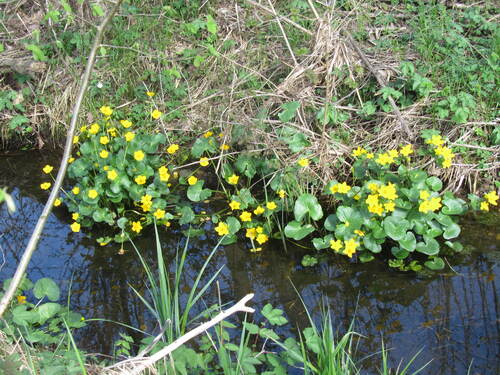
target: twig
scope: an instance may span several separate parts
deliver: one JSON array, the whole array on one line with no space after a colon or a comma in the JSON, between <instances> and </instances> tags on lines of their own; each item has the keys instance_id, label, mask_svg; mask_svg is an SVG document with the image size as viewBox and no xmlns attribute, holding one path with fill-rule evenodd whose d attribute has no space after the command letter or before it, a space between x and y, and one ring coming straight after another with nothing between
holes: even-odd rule
<instances>
[{"instance_id":1,"label":"twig","mask_svg":"<svg viewBox=\"0 0 500 375\"><path fill-rule=\"evenodd\" d=\"M170 354L185 343L206 331L213 326L237 312L242 312L253 313L255 310L245 304L253 298L254 294L248 294L232 307L220 313L212 319L190 331L156 353L148 358L141 358L137 357L120 362L106 369L116 368L125 364L129 364L141 361L132 369L123 369L122 374L138 375L147 368L152 366L158 361Z\"/></svg>"},{"instance_id":2,"label":"twig","mask_svg":"<svg viewBox=\"0 0 500 375\"><path fill-rule=\"evenodd\" d=\"M349 34L345 34L347 39L351 45L356 51L359 56L370 71L375 77L380 86L383 88L386 86L384 82L378 73L373 67L367 58L353 39ZM393 98L389 94L388 99L393 109L393 111L398 119L402 128L410 139L413 139L412 134L407 123L402 117L401 113L395 102Z\"/></svg>"},{"instance_id":3,"label":"twig","mask_svg":"<svg viewBox=\"0 0 500 375\"><path fill-rule=\"evenodd\" d=\"M287 36L283 27L281 23L278 15L271 1L269 0L268 1L269 5L275 17L284 39L290 54L296 67L298 64L293 51L289 42Z\"/></svg>"},{"instance_id":4,"label":"twig","mask_svg":"<svg viewBox=\"0 0 500 375\"><path fill-rule=\"evenodd\" d=\"M80 109L94 63L97 51L100 45L105 28L116 12L121 4L123 0L118 0L112 9L97 29L97 31L92 48L87 60L87 64L82 79L80 90L75 103L70 124L66 138L66 142L63 156L58 173L49 197L39 218L28 243L8 289L0 301L0 318L2 317L17 289L26 271L28 265L40 239L42 233L48 217L51 212L52 208L57 197L67 170L68 161L71 155L74 135Z\"/></svg>"}]
</instances>

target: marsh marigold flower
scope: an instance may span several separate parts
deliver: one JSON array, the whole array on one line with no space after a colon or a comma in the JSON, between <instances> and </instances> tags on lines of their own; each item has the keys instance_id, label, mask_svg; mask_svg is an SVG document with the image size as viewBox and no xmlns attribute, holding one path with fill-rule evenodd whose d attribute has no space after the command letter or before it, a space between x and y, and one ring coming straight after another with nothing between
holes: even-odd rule
<instances>
[{"instance_id":1,"label":"marsh marigold flower","mask_svg":"<svg viewBox=\"0 0 500 375\"><path fill-rule=\"evenodd\" d=\"M208 138L212 136L213 134L213 132L211 131L206 131L208 132L204 133L203 137L206 138Z\"/></svg>"},{"instance_id":2,"label":"marsh marigold flower","mask_svg":"<svg viewBox=\"0 0 500 375\"><path fill-rule=\"evenodd\" d=\"M496 192L496 191L493 190L486 194L484 194L484 198L488 201L489 204L496 206L498 201L499 197Z\"/></svg>"},{"instance_id":3,"label":"marsh marigold flower","mask_svg":"<svg viewBox=\"0 0 500 375\"><path fill-rule=\"evenodd\" d=\"M128 120L120 120L120 123L124 128L128 128L132 126L132 122Z\"/></svg>"},{"instance_id":4,"label":"marsh marigold flower","mask_svg":"<svg viewBox=\"0 0 500 375\"><path fill-rule=\"evenodd\" d=\"M190 176L187 181L190 186L191 184L191 186L196 184L198 180L198 178L194 176Z\"/></svg>"},{"instance_id":5,"label":"marsh marigold flower","mask_svg":"<svg viewBox=\"0 0 500 375\"><path fill-rule=\"evenodd\" d=\"M488 202L484 201L480 203L480 210L485 211L489 211L489 206Z\"/></svg>"},{"instance_id":6,"label":"marsh marigold flower","mask_svg":"<svg viewBox=\"0 0 500 375\"><path fill-rule=\"evenodd\" d=\"M200 157L199 164L204 167L209 165L209 159L206 157L202 157L201 159Z\"/></svg>"},{"instance_id":7,"label":"marsh marigold flower","mask_svg":"<svg viewBox=\"0 0 500 375\"><path fill-rule=\"evenodd\" d=\"M88 132L93 135L97 134L99 132L100 128L99 124L95 123L93 123L90 127L90 128Z\"/></svg>"},{"instance_id":8,"label":"marsh marigold flower","mask_svg":"<svg viewBox=\"0 0 500 375\"><path fill-rule=\"evenodd\" d=\"M342 247L342 241L340 240L330 240L330 248L335 251L338 252Z\"/></svg>"},{"instance_id":9,"label":"marsh marigold flower","mask_svg":"<svg viewBox=\"0 0 500 375\"><path fill-rule=\"evenodd\" d=\"M68 160L69 165L70 164L74 162L75 160L75 158L74 157L70 157Z\"/></svg>"},{"instance_id":10,"label":"marsh marigold flower","mask_svg":"<svg viewBox=\"0 0 500 375\"><path fill-rule=\"evenodd\" d=\"M74 221L78 220L79 216L79 213L74 213L72 214L72 218Z\"/></svg>"},{"instance_id":11,"label":"marsh marigold flower","mask_svg":"<svg viewBox=\"0 0 500 375\"><path fill-rule=\"evenodd\" d=\"M17 300L19 304L25 304L26 302L26 298L28 297L21 295L19 296L17 296Z\"/></svg>"},{"instance_id":12,"label":"marsh marigold flower","mask_svg":"<svg viewBox=\"0 0 500 375\"><path fill-rule=\"evenodd\" d=\"M281 189L282 190L278 190L277 193L280 198L283 199L286 197L286 193L285 190Z\"/></svg>"},{"instance_id":13,"label":"marsh marigold flower","mask_svg":"<svg viewBox=\"0 0 500 375\"><path fill-rule=\"evenodd\" d=\"M436 146L440 146L444 144L444 141L440 135L433 135L432 137L426 140L426 143L429 144Z\"/></svg>"},{"instance_id":14,"label":"marsh marigold flower","mask_svg":"<svg viewBox=\"0 0 500 375\"><path fill-rule=\"evenodd\" d=\"M109 156L109 152L108 151L103 149L103 150L100 151L99 156L104 159L105 159Z\"/></svg>"},{"instance_id":15,"label":"marsh marigold flower","mask_svg":"<svg viewBox=\"0 0 500 375\"><path fill-rule=\"evenodd\" d=\"M142 175L140 175L135 178L135 182L139 185L141 185L145 184L147 179L146 176Z\"/></svg>"},{"instance_id":16,"label":"marsh marigold flower","mask_svg":"<svg viewBox=\"0 0 500 375\"><path fill-rule=\"evenodd\" d=\"M353 150L352 155L356 157L360 156L367 153L367 152L368 151L363 148L358 146L357 149Z\"/></svg>"},{"instance_id":17,"label":"marsh marigold flower","mask_svg":"<svg viewBox=\"0 0 500 375\"><path fill-rule=\"evenodd\" d=\"M47 182L40 184L40 188L43 190L47 190L51 187L51 183L50 182Z\"/></svg>"},{"instance_id":18,"label":"marsh marigold flower","mask_svg":"<svg viewBox=\"0 0 500 375\"><path fill-rule=\"evenodd\" d=\"M155 93L151 91L147 91L146 94L148 97L151 97L155 96Z\"/></svg>"},{"instance_id":19,"label":"marsh marigold flower","mask_svg":"<svg viewBox=\"0 0 500 375\"><path fill-rule=\"evenodd\" d=\"M273 210L277 208L277 207L276 203L272 201L271 202L267 202L266 207L268 208L266 209Z\"/></svg>"},{"instance_id":20,"label":"marsh marigold flower","mask_svg":"<svg viewBox=\"0 0 500 375\"><path fill-rule=\"evenodd\" d=\"M309 164L309 160L306 158L303 158L299 159L297 163L298 163L299 166L303 167L307 167Z\"/></svg>"},{"instance_id":21,"label":"marsh marigold flower","mask_svg":"<svg viewBox=\"0 0 500 375\"><path fill-rule=\"evenodd\" d=\"M352 258L352 256L356 251L356 250L359 245L359 243L357 242L352 238L347 241L344 242L345 246L344 253L346 255L350 258Z\"/></svg>"},{"instance_id":22,"label":"marsh marigold flower","mask_svg":"<svg viewBox=\"0 0 500 375\"><path fill-rule=\"evenodd\" d=\"M100 108L100 112L105 116L108 117L112 115L113 111L109 106L103 106Z\"/></svg>"},{"instance_id":23,"label":"marsh marigold flower","mask_svg":"<svg viewBox=\"0 0 500 375\"><path fill-rule=\"evenodd\" d=\"M75 186L74 188L73 186L72 192L74 195L78 195L80 191L79 187Z\"/></svg>"},{"instance_id":24,"label":"marsh marigold flower","mask_svg":"<svg viewBox=\"0 0 500 375\"><path fill-rule=\"evenodd\" d=\"M167 148L167 152L170 154L174 154L179 148L179 145L177 144L172 144Z\"/></svg>"},{"instance_id":25,"label":"marsh marigold flower","mask_svg":"<svg viewBox=\"0 0 500 375\"><path fill-rule=\"evenodd\" d=\"M382 197L390 200L394 200L398 198L396 191L395 185L393 183L389 182L387 185L383 185L379 188L378 192Z\"/></svg>"},{"instance_id":26,"label":"marsh marigold flower","mask_svg":"<svg viewBox=\"0 0 500 375\"><path fill-rule=\"evenodd\" d=\"M151 113L151 117L156 120L160 118L162 114L162 112L156 109Z\"/></svg>"},{"instance_id":27,"label":"marsh marigold flower","mask_svg":"<svg viewBox=\"0 0 500 375\"><path fill-rule=\"evenodd\" d=\"M269 239L269 238L266 234L262 233L259 233L256 238L256 241L261 245L268 241Z\"/></svg>"},{"instance_id":28,"label":"marsh marigold flower","mask_svg":"<svg viewBox=\"0 0 500 375\"><path fill-rule=\"evenodd\" d=\"M220 149L226 151L230 149L230 146L226 144L222 144L220 147Z\"/></svg>"},{"instance_id":29,"label":"marsh marigold flower","mask_svg":"<svg viewBox=\"0 0 500 375\"><path fill-rule=\"evenodd\" d=\"M228 181L228 183L232 185L236 185L238 183L239 177L240 176L238 176L234 174L230 176L227 181Z\"/></svg>"},{"instance_id":30,"label":"marsh marigold flower","mask_svg":"<svg viewBox=\"0 0 500 375\"><path fill-rule=\"evenodd\" d=\"M159 220L165 217L165 211L161 209L157 209L154 213L155 218Z\"/></svg>"},{"instance_id":31,"label":"marsh marigold flower","mask_svg":"<svg viewBox=\"0 0 500 375\"><path fill-rule=\"evenodd\" d=\"M215 227L215 231L217 232L219 236L223 236L229 234L229 228L227 224L223 222L219 222L219 224Z\"/></svg>"},{"instance_id":32,"label":"marsh marigold flower","mask_svg":"<svg viewBox=\"0 0 500 375\"><path fill-rule=\"evenodd\" d=\"M170 175L167 167L163 166L161 166L158 170L160 179L160 181L165 182L169 181Z\"/></svg>"},{"instance_id":33,"label":"marsh marigold flower","mask_svg":"<svg viewBox=\"0 0 500 375\"><path fill-rule=\"evenodd\" d=\"M81 225L79 223L75 222L70 225L72 231L75 232L79 232L81 228Z\"/></svg>"},{"instance_id":34,"label":"marsh marigold flower","mask_svg":"<svg viewBox=\"0 0 500 375\"><path fill-rule=\"evenodd\" d=\"M115 180L118 175L118 174L115 170L111 170L107 172L107 177L108 179L113 181L114 180Z\"/></svg>"},{"instance_id":35,"label":"marsh marigold flower","mask_svg":"<svg viewBox=\"0 0 500 375\"><path fill-rule=\"evenodd\" d=\"M135 134L136 133L128 131L130 132L125 133L125 138L127 142L131 142L135 137Z\"/></svg>"},{"instance_id":36,"label":"marsh marigold flower","mask_svg":"<svg viewBox=\"0 0 500 375\"><path fill-rule=\"evenodd\" d=\"M411 144L408 144L404 146L400 149L400 154L406 157L407 157L414 152Z\"/></svg>"},{"instance_id":37,"label":"marsh marigold flower","mask_svg":"<svg viewBox=\"0 0 500 375\"><path fill-rule=\"evenodd\" d=\"M98 196L98 192L96 190L92 189L88 191L88 197L92 199L94 199Z\"/></svg>"},{"instance_id":38,"label":"marsh marigold flower","mask_svg":"<svg viewBox=\"0 0 500 375\"><path fill-rule=\"evenodd\" d=\"M109 142L109 138L106 136L101 136L100 139L100 143L104 145L108 144Z\"/></svg>"},{"instance_id":39,"label":"marsh marigold flower","mask_svg":"<svg viewBox=\"0 0 500 375\"><path fill-rule=\"evenodd\" d=\"M252 213L247 211L243 211L239 217L242 222L246 222L251 221Z\"/></svg>"},{"instance_id":40,"label":"marsh marigold flower","mask_svg":"<svg viewBox=\"0 0 500 375\"><path fill-rule=\"evenodd\" d=\"M62 202L61 199L57 198L54 202L54 207L56 207L60 206Z\"/></svg>"},{"instance_id":41,"label":"marsh marigold flower","mask_svg":"<svg viewBox=\"0 0 500 375\"><path fill-rule=\"evenodd\" d=\"M240 208L240 202L233 200L229 203L229 205L231 209L232 210L236 210Z\"/></svg>"},{"instance_id":42,"label":"marsh marigold flower","mask_svg":"<svg viewBox=\"0 0 500 375\"><path fill-rule=\"evenodd\" d=\"M265 209L261 206L260 205L252 212L256 215L259 215L265 212Z\"/></svg>"},{"instance_id":43,"label":"marsh marigold flower","mask_svg":"<svg viewBox=\"0 0 500 375\"><path fill-rule=\"evenodd\" d=\"M247 228L246 231L246 237L251 239L252 240L256 239L257 233L255 228Z\"/></svg>"},{"instance_id":44,"label":"marsh marigold flower","mask_svg":"<svg viewBox=\"0 0 500 375\"><path fill-rule=\"evenodd\" d=\"M131 230L137 233L140 233L143 228L140 222L138 221L134 221L136 222L132 222L132 225Z\"/></svg>"},{"instance_id":45,"label":"marsh marigold flower","mask_svg":"<svg viewBox=\"0 0 500 375\"><path fill-rule=\"evenodd\" d=\"M48 165L45 165L43 169L42 169L45 174L49 174L53 169L53 167L47 164Z\"/></svg>"},{"instance_id":46,"label":"marsh marigold flower","mask_svg":"<svg viewBox=\"0 0 500 375\"><path fill-rule=\"evenodd\" d=\"M73 144L77 144L79 141L79 136L74 136L73 139Z\"/></svg>"},{"instance_id":47,"label":"marsh marigold flower","mask_svg":"<svg viewBox=\"0 0 500 375\"><path fill-rule=\"evenodd\" d=\"M135 151L133 155L135 160L140 161L142 161L144 159L145 155L143 151L139 150L137 151Z\"/></svg>"}]
</instances>

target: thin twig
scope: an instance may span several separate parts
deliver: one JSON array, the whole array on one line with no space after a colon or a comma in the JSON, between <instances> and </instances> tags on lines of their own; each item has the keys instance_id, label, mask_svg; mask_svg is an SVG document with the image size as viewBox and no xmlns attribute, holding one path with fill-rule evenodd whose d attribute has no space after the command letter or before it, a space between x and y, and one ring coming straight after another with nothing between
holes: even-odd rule
<instances>
[{"instance_id":1,"label":"thin twig","mask_svg":"<svg viewBox=\"0 0 500 375\"><path fill-rule=\"evenodd\" d=\"M179 338L153 355L147 358L141 358L137 357L120 362L106 369L116 368L128 364L134 364L134 362L139 362L134 369L123 369L122 374L138 375L147 368L153 366L154 364L168 355L188 341L201 334L228 317L237 312L241 312L254 313L254 309L245 304L253 298L254 294L248 294L244 297L232 307L220 313L212 319L195 328Z\"/></svg>"},{"instance_id":2,"label":"thin twig","mask_svg":"<svg viewBox=\"0 0 500 375\"><path fill-rule=\"evenodd\" d=\"M71 155L74 135L80 109L94 63L97 51L100 45L105 28L116 12L121 4L123 0L118 0L115 5L97 29L97 31L92 48L87 60L87 64L82 79L80 90L73 109L71 121L66 138L66 142L63 156L58 173L49 197L39 218L14 275L8 289L0 301L0 318L2 317L17 289L24 275L42 234L45 225L57 197L67 170L68 161Z\"/></svg>"}]
</instances>

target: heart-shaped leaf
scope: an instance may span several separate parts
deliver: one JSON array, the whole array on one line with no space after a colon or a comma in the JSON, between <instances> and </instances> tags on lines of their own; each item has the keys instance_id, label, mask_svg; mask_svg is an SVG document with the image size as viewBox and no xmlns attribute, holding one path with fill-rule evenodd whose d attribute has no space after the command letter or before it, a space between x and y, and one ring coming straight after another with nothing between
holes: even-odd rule
<instances>
[{"instance_id":1,"label":"heart-shaped leaf","mask_svg":"<svg viewBox=\"0 0 500 375\"><path fill-rule=\"evenodd\" d=\"M430 260L425 262L424 265L428 268L432 270L441 270L444 268L445 264L443 260L439 257L435 257Z\"/></svg>"},{"instance_id":2,"label":"heart-shaped leaf","mask_svg":"<svg viewBox=\"0 0 500 375\"><path fill-rule=\"evenodd\" d=\"M413 252L415 250L416 246L416 239L414 234L410 231L409 231L405 234L404 238L398 241L400 246L404 249L409 252Z\"/></svg>"},{"instance_id":3,"label":"heart-shaped leaf","mask_svg":"<svg viewBox=\"0 0 500 375\"><path fill-rule=\"evenodd\" d=\"M440 248L439 244L435 239L424 236L425 242L418 242L416 246L416 251L430 256L435 255L439 253L439 248Z\"/></svg>"},{"instance_id":4,"label":"heart-shaped leaf","mask_svg":"<svg viewBox=\"0 0 500 375\"><path fill-rule=\"evenodd\" d=\"M291 221L286 226L284 231L286 236L295 240L300 240L302 239L311 233L315 230L313 226L311 224L307 224L303 226L299 222L295 221Z\"/></svg>"},{"instance_id":5,"label":"heart-shaped leaf","mask_svg":"<svg viewBox=\"0 0 500 375\"><path fill-rule=\"evenodd\" d=\"M316 197L310 194L306 193L300 196L295 202L294 211L295 219L300 222L307 214L310 218L314 220L320 220L323 216L323 210Z\"/></svg>"},{"instance_id":6,"label":"heart-shaped leaf","mask_svg":"<svg viewBox=\"0 0 500 375\"><path fill-rule=\"evenodd\" d=\"M446 239L452 239L458 237L461 231L460 226L454 223L452 225L448 226L445 230L443 234L443 237Z\"/></svg>"},{"instance_id":7,"label":"heart-shaped leaf","mask_svg":"<svg viewBox=\"0 0 500 375\"><path fill-rule=\"evenodd\" d=\"M409 227L409 223L406 219L398 218L393 216L389 216L384 219L383 225L386 235L392 239L398 241L404 238Z\"/></svg>"}]
</instances>

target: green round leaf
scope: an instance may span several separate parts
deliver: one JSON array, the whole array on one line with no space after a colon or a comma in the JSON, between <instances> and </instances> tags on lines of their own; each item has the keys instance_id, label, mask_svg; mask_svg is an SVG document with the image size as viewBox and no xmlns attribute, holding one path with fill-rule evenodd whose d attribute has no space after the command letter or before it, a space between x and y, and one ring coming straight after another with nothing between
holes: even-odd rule
<instances>
[{"instance_id":1,"label":"green round leaf","mask_svg":"<svg viewBox=\"0 0 500 375\"><path fill-rule=\"evenodd\" d=\"M416 251L430 256L435 255L439 253L439 244L435 239L431 238L426 238L426 242L418 242L416 246Z\"/></svg>"},{"instance_id":2,"label":"green round leaf","mask_svg":"<svg viewBox=\"0 0 500 375\"><path fill-rule=\"evenodd\" d=\"M300 240L302 239L311 233L315 230L313 226L311 224L307 224L303 226L299 222L295 221L290 221L287 225L284 230L286 236L295 240Z\"/></svg>"},{"instance_id":3,"label":"green round leaf","mask_svg":"<svg viewBox=\"0 0 500 375\"><path fill-rule=\"evenodd\" d=\"M413 252L415 250L416 246L416 240L415 236L413 232L407 231L404 237L404 238L398 241L400 246L405 250L409 252Z\"/></svg>"},{"instance_id":4,"label":"green round leaf","mask_svg":"<svg viewBox=\"0 0 500 375\"><path fill-rule=\"evenodd\" d=\"M323 210L316 197L310 194L306 193L303 194L296 200L294 208L294 213L296 221L300 221L308 214L312 220L320 220L323 216Z\"/></svg>"},{"instance_id":5,"label":"green round leaf","mask_svg":"<svg viewBox=\"0 0 500 375\"><path fill-rule=\"evenodd\" d=\"M393 216L389 216L384 219L383 225L386 235L396 241L403 239L406 234L406 232L409 227L409 223L406 219L398 218Z\"/></svg>"},{"instance_id":6,"label":"green round leaf","mask_svg":"<svg viewBox=\"0 0 500 375\"><path fill-rule=\"evenodd\" d=\"M441 270L443 269L445 265L444 261L441 258L437 257L432 258L434 259L425 262L424 265L428 268L432 270Z\"/></svg>"},{"instance_id":7,"label":"green round leaf","mask_svg":"<svg viewBox=\"0 0 500 375\"><path fill-rule=\"evenodd\" d=\"M409 253L407 250L402 249L398 247L392 247L391 250L391 252L395 258L400 259L404 259L408 257Z\"/></svg>"},{"instance_id":8,"label":"green round leaf","mask_svg":"<svg viewBox=\"0 0 500 375\"><path fill-rule=\"evenodd\" d=\"M442 181L438 178L434 176L432 176L426 179L426 185L430 187L433 191L438 191L442 189L443 185Z\"/></svg>"},{"instance_id":9,"label":"green round leaf","mask_svg":"<svg viewBox=\"0 0 500 375\"><path fill-rule=\"evenodd\" d=\"M57 303L49 302L50 303L45 303L41 305L37 308L39 315L39 322L40 324L44 324L47 320L53 317L61 310L61 306Z\"/></svg>"},{"instance_id":10,"label":"green round leaf","mask_svg":"<svg viewBox=\"0 0 500 375\"><path fill-rule=\"evenodd\" d=\"M231 235L234 234L239 231L241 227L241 222L240 224L239 220L232 216L229 216L226 220L226 224L227 222L229 232Z\"/></svg>"},{"instance_id":11,"label":"green round leaf","mask_svg":"<svg viewBox=\"0 0 500 375\"><path fill-rule=\"evenodd\" d=\"M59 288L55 282L51 279L47 278L42 278L37 281L34 286L33 291L36 298L40 299L47 296L49 300L53 301L57 301L60 296L60 292Z\"/></svg>"},{"instance_id":12,"label":"green round leaf","mask_svg":"<svg viewBox=\"0 0 500 375\"><path fill-rule=\"evenodd\" d=\"M446 239L452 239L458 237L461 231L460 227L457 224L453 223L452 225L448 226L445 230L443 234L443 237Z\"/></svg>"},{"instance_id":13,"label":"green round leaf","mask_svg":"<svg viewBox=\"0 0 500 375\"><path fill-rule=\"evenodd\" d=\"M336 225L340 222L335 214L332 214L328 216L325 221L324 224L325 229L329 231L335 231Z\"/></svg>"}]
</instances>

